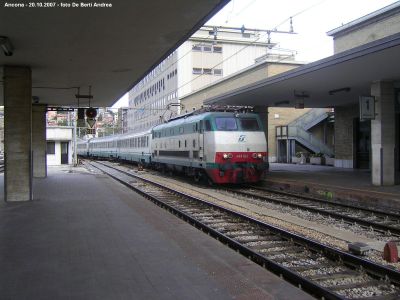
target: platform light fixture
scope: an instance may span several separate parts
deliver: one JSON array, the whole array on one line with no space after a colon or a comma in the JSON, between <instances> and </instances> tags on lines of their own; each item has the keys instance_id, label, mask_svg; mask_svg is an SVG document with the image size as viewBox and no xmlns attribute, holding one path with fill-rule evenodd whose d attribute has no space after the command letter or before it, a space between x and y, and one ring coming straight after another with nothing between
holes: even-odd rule
<instances>
[{"instance_id":1,"label":"platform light fixture","mask_svg":"<svg viewBox=\"0 0 400 300\"><path fill-rule=\"evenodd\" d=\"M14 49L8 37L0 36L0 46L3 50L4 54L7 56L11 56L13 55L13 51Z\"/></svg>"},{"instance_id":2,"label":"platform light fixture","mask_svg":"<svg viewBox=\"0 0 400 300\"><path fill-rule=\"evenodd\" d=\"M349 87L342 87L344 88L340 88L328 91L329 96L330 95L334 95L341 92L350 92L351 90L351 88Z\"/></svg>"}]
</instances>

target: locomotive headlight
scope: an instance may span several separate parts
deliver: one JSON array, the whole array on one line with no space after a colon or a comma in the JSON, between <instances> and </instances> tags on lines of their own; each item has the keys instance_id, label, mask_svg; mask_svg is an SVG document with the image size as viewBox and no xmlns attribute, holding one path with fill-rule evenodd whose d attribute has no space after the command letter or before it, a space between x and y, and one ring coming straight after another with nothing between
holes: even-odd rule
<instances>
[{"instance_id":1,"label":"locomotive headlight","mask_svg":"<svg viewBox=\"0 0 400 300\"><path fill-rule=\"evenodd\" d=\"M252 156L253 158L257 158L257 153L253 153Z\"/></svg>"},{"instance_id":2,"label":"locomotive headlight","mask_svg":"<svg viewBox=\"0 0 400 300\"><path fill-rule=\"evenodd\" d=\"M231 159L233 156L230 152L228 155L228 159L229 157Z\"/></svg>"},{"instance_id":3,"label":"locomotive headlight","mask_svg":"<svg viewBox=\"0 0 400 300\"><path fill-rule=\"evenodd\" d=\"M258 153L257 157L260 159L263 157L261 153Z\"/></svg>"},{"instance_id":4,"label":"locomotive headlight","mask_svg":"<svg viewBox=\"0 0 400 300\"><path fill-rule=\"evenodd\" d=\"M227 159L228 158L228 154L224 153L223 156L224 159Z\"/></svg>"}]
</instances>

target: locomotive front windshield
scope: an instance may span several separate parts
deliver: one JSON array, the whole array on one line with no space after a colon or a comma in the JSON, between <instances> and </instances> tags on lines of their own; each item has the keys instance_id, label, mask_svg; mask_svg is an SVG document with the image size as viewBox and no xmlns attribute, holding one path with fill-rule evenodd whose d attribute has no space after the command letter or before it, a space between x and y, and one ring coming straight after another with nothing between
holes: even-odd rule
<instances>
[{"instance_id":1,"label":"locomotive front windshield","mask_svg":"<svg viewBox=\"0 0 400 300\"><path fill-rule=\"evenodd\" d=\"M263 130L260 127L258 120L255 118L246 118L224 117L216 117L215 120L215 127L217 131L236 131L240 130L245 131L259 131Z\"/></svg>"},{"instance_id":2,"label":"locomotive front windshield","mask_svg":"<svg viewBox=\"0 0 400 300\"><path fill-rule=\"evenodd\" d=\"M236 124L236 119L232 117L219 117L215 118L216 129L219 131L237 131L238 129L237 122Z\"/></svg>"},{"instance_id":3,"label":"locomotive front windshield","mask_svg":"<svg viewBox=\"0 0 400 300\"><path fill-rule=\"evenodd\" d=\"M240 120L239 118L241 125L241 129L244 131L260 131L260 127L256 119L254 118L241 118Z\"/></svg>"}]
</instances>

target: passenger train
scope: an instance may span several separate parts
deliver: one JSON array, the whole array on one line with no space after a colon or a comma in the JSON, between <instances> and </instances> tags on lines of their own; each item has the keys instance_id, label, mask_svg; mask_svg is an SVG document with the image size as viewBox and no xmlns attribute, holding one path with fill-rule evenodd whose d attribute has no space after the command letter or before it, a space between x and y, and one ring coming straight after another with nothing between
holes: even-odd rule
<instances>
[{"instance_id":1,"label":"passenger train","mask_svg":"<svg viewBox=\"0 0 400 300\"><path fill-rule=\"evenodd\" d=\"M131 161L160 170L181 172L197 180L204 179L217 184L232 183L250 183L260 181L268 168L267 143L261 122L257 114L253 113L221 112L204 112L198 113L194 112L190 114L180 116L165 123L155 126L151 130L141 133L117 135L99 138L94 138L84 142L79 142L77 146L78 155L99 158L107 158Z\"/></svg>"}]
</instances>

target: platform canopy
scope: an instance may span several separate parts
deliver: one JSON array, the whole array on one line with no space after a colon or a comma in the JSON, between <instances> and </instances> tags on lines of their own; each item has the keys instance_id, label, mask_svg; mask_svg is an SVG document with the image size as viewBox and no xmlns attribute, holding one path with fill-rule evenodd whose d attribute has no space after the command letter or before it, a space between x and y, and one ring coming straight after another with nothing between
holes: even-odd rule
<instances>
[{"instance_id":1,"label":"platform canopy","mask_svg":"<svg viewBox=\"0 0 400 300\"><path fill-rule=\"evenodd\" d=\"M208 99L205 104L247 105L254 106L285 107L295 107L296 103L304 102L304 107L328 107L339 106L358 102L359 96L370 95L371 83L375 81L386 80L400 81L400 69L398 65L400 58L400 33L399 33L329 57L265 79L241 88L236 89L215 97Z\"/></svg>"},{"instance_id":2,"label":"platform canopy","mask_svg":"<svg viewBox=\"0 0 400 300\"><path fill-rule=\"evenodd\" d=\"M180 0L168 1L146 0L141 1L115 0L104 2L113 4L111 8L82 7L78 0L79 7L15 8L1 6L0 11L0 36L7 36L14 48L13 56L5 56L1 50L0 57L0 66L9 65L31 66L32 72L32 95L38 97L39 102L54 105L77 105L75 95L77 91L76 86L81 88L80 94L88 94L88 87L92 86L93 106L110 106L128 91L154 67L173 51L230 0ZM0 99L3 104L3 92ZM28 2L21 2L28 6Z\"/></svg>"}]
</instances>

